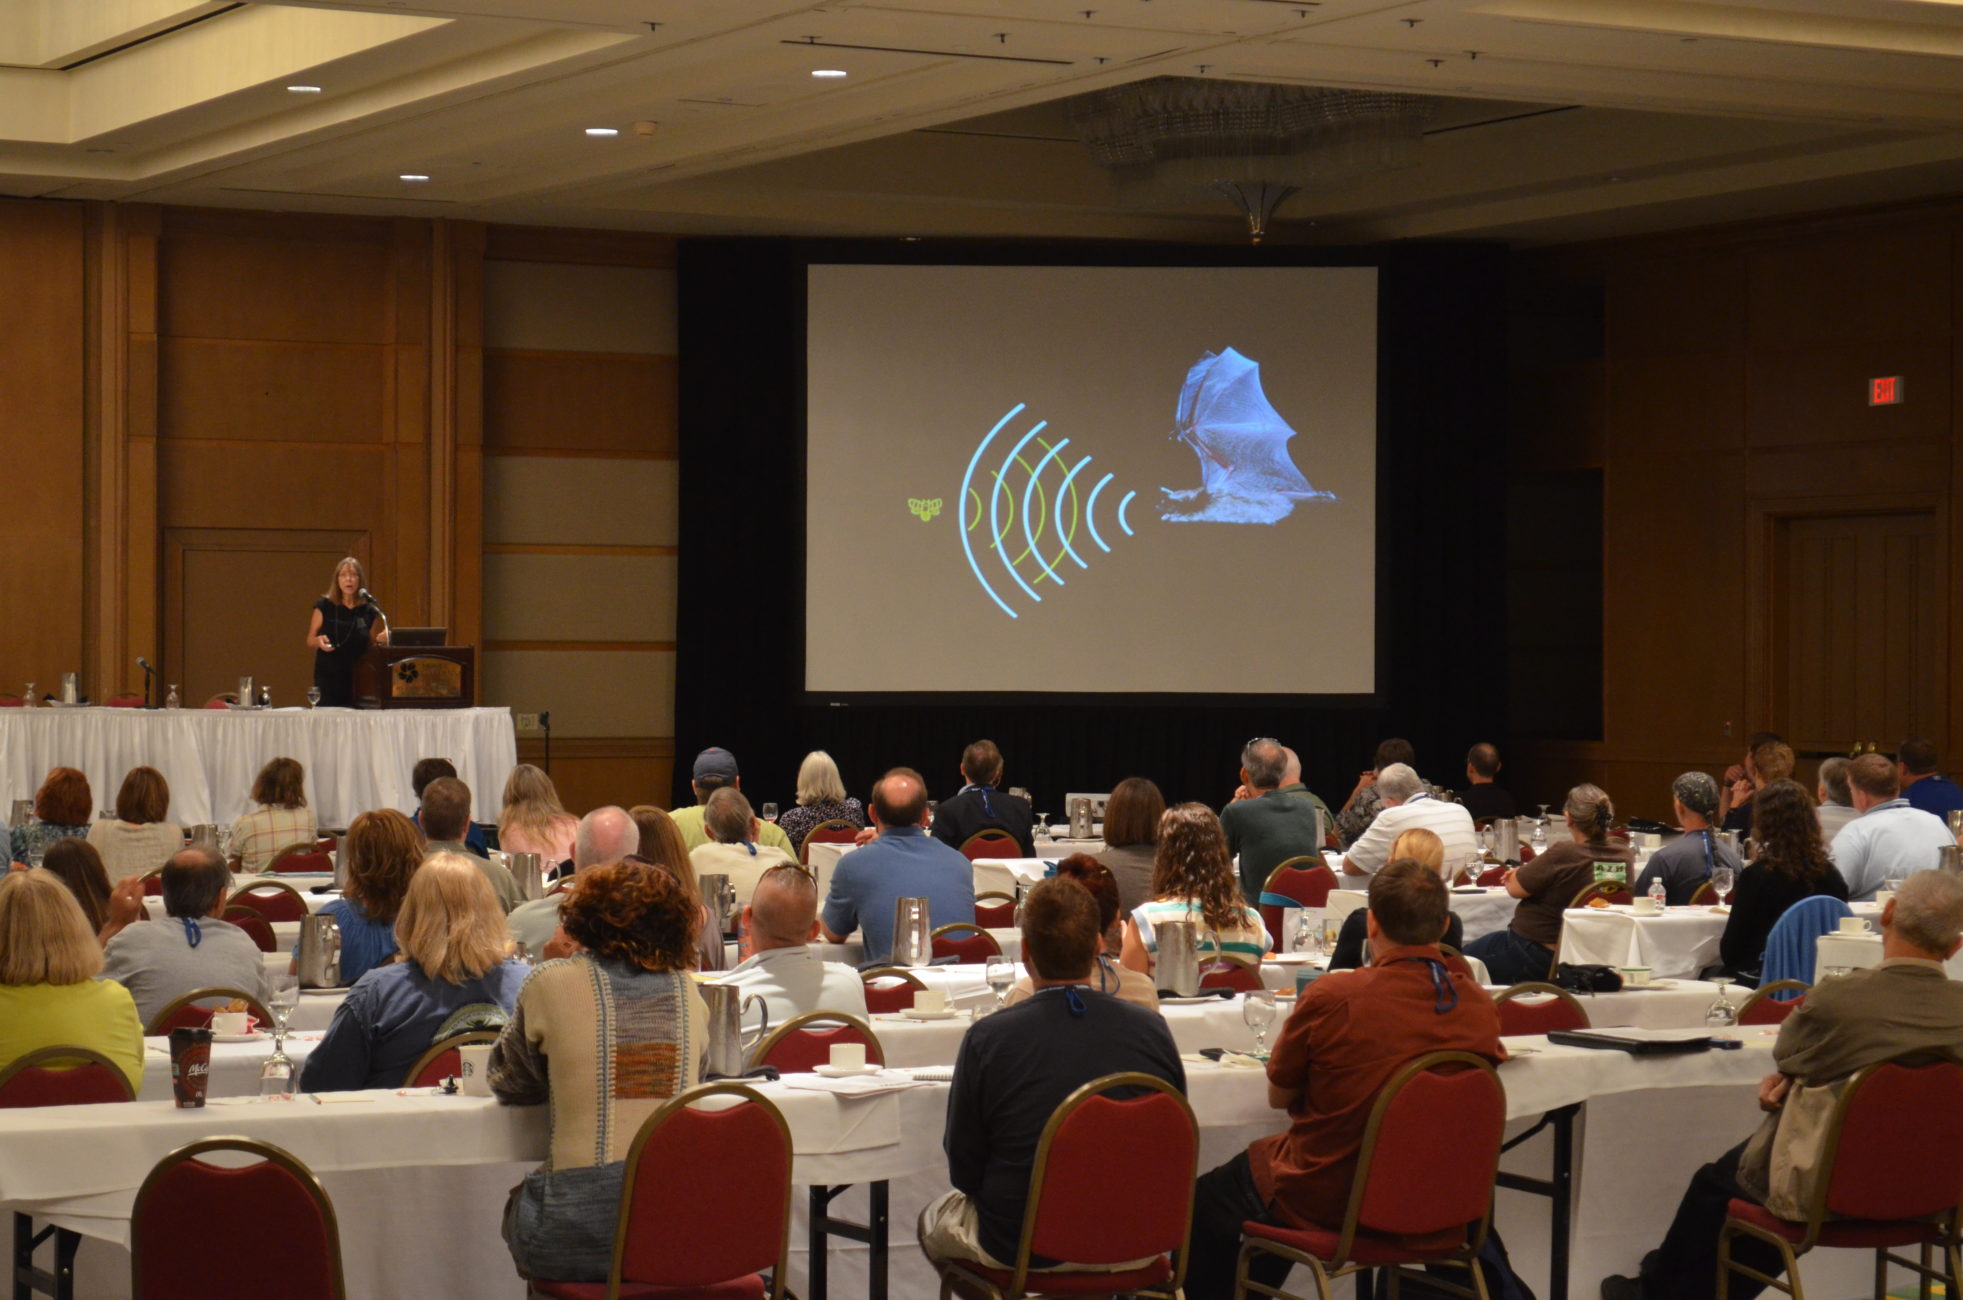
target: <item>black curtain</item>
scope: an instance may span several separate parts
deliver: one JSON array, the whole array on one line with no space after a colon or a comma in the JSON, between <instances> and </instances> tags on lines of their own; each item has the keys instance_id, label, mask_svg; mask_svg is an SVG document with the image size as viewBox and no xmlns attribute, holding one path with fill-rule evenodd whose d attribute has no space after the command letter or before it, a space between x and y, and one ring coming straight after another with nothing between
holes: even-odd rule
<instances>
[{"instance_id":1,"label":"black curtain","mask_svg":"<svg viewBox=\"0 0 1963 1300\"><path fill-rule=\"evenodd\" d=\"M1255 735L1274 735L1301 753L1309 787L1338 807L1383 736L1409 737L1427 778L1460 787L1466 747L1481 739L1506 747L1505 427L1507 254L1492 244L1418 244L1339 250L703 239L680 245L680 576L678 630L675 800L685 805L691 757L702 747L719 744L737 754L751 800L791 804L797 764L812 747L829 750L860 797L888 766L920 768L935 798L954 792L961 747L980 736L996 740L1007 760L1004 784L1031 788L1039 808L1061 816L1065 790L1102 791L1129 774L1154 778L1170 800L1198 799L1218 806L1232 794L1241 745ZM988 699L845 705L806 700L802 689L804 286L806 264L839 261L1032 264L1380 265L1379 671L1376 703L1306 703L1295 697L1210 703L1111 703L1064 695L1040 702ZM862 576L808 598L850 603L869 624L906 615ZM1277 573L1294 573L1313 600L1316 557L1276 555ZM1150 653L1150 634L1117 636L1113 655ZM1154 602L1172 612L1199 593L1166 592Z\"/></svg>"}]
</instances>

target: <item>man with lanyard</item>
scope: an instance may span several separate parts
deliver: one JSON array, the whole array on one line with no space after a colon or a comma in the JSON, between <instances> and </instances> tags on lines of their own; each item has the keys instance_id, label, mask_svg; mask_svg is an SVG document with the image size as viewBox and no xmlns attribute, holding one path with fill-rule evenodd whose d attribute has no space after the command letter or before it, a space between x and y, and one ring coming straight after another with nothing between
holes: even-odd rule
<instances>
[{"instance_id":1,"label":"man with lanyard","mask_svg":"<svg viewBox=\"0 0 1963 1300\"><path fill-rule=\"evenodd\" d=\"M749 904L756 887L765 872L778 865L796 865L795 857L779 848L759 843L759 823L746 797L734 787L723 787L711 793L704 805L704 828L708 841L690 849L690 864L698 881L707 875L724 875L734 891L734 904L738 909Z\"/></svg>"},{"instance_id":2,"label":"man with lanyard","mask_svg":"<svg viewBox=\"0 0 1963 1300\"><path fill-rule=\"evenodd\" d=\"M1466 976L1447 969L1437 944L1449 917L1449 889L1435 871L1412 859L1398 859L1374 874L1370 882L1367 927L1375 959L1370 967L1328 974L1306 987L1276 1042L1267 1067L1269 1104L1288 1113L1289 1127L1200 1177L1196 1190L1186 1294L1194 1300L1222 1300L1233 1295L1242 1223L1255 1220L1301 1228L1340 1230L1364 1133L1377 1096L1396 1072L1416 1057L1438 1051L1467 1051L1497 1062L1504 1058L1497 1013L1486 992ZM1250 1265L1252 1279L1278 1287L1289 1264L1268 1256Z\"/></svg>"},{"instance_id":3,"label":"man with lanyard","mask_svg":"<svg viewBox=\"0 0 1963 1300\"><path fill-rule=\"evenodd\" d=\"M1091 981L1101 943L1098 908L1089 891L1072 880L1053 878L1040 882L1024 897L1022 954L1035 990L1031 997L980 1020L961 1038L943 1138L953 1190L925 1207L918 1223L920 1245L931 1261L963 1260L998 1269L1011 1268L1017 1250L1031 1172L1040 1136L1056 1108L1083 1084L1112 1073L1137 1071L1160 1077L1184 1092L1185 1078L1178 1050L1161 1014L1096 991ZM1118 1272L1136 1261L1111 1265Z\"/></svg>"},{"instance_id":4,"label":"man with lanyard","mask_svg":"<svg viewBox=\"0 0 1963 1300\"><path fill-rule=\"evenodd\" d=\"M1668 906L1685 906L1702 883L1712 877L1718 867L1728 868L1736 881L1740 866L1736 853L1712 830L1711 821L1716 815L1721 794L1715 778L1702 771L1688 771L1676 778L1672 785L1673 811L1684 835L1652 854L1634 886L1636 895L1647 895L1655 879L1662 879Z\"/></svg>"},{"instance_id":5,"label":"man with lanyard","mask_svg":"<svg viewBox=\"0 0 1963 1300\"><path fill-rule=\"evenodd\" d=\"M985 829L999 829L1014 837L1021 857L1034 857L1031 805L1027 800L997 790L1005 761L995 743L984 738L966 746L959 766L964 785L957 795L940 803L934 812L931 833L937 839L958 850L969 837Z\"/></svg>"},{"instance_id":6,"label":"man with lanyard","mask_svg":"<svg viewBox=\"0 0 1963 1300\"><path fill-rule=\"evenodd\" d=\"M119 883L101 936L105 940L103 978L122 983L134 999L139 1017L145 1025L174 1000L198 989L224 987L252 994L264 1003L270 995L270 982L260 950L251 936L221 917L228 902L231 872L217 854L202 847L189 847L172 856L162 869L161 882L166 921L131 924L143 911L142 877L133 876Z\"/></svg>"}]
</instances>

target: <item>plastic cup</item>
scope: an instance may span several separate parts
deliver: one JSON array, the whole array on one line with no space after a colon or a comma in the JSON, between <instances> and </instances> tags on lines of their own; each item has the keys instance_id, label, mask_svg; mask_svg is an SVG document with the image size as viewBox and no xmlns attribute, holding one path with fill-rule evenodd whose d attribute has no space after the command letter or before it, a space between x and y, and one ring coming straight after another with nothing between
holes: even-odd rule
<instances>
[{"instance_id":1,"label":"plastic cup","mask_svg":"<svg viewBox=\"0 0 1963 1300\"><path fill-rule=\"evenodd\" d=\"M172 1030L169 1038L174 1101L177 1108L204 1108L206 1101L212 1030L205 1028L178 1027Z\"/></svg>"}]
</instances>

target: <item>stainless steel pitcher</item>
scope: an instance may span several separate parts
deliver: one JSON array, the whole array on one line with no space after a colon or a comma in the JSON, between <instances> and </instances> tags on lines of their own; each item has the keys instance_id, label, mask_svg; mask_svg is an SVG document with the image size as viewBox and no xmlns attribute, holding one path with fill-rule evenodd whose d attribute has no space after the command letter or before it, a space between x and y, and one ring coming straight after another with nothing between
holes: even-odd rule
<instances>
[{"instance_id":1,"label":"stainless steel pitcher","mask_svg":"<svg viewBox=\"0 0 1963 1300\"><path fill-rule=\"evenodd\" d=\"M710 873L697 876L698 889L704 904L708 907L712 919L718 927L717 933L726 937L735 929L736 893L728 875L723 873Z\"/></svg>"},{"instance_id":2,"label":"stainless steel pitcher","mask_svg":"<svg viewBox=\"0 0 1963 1300\"><path fill-rule=\"evenodd\" d=\"M755 994L744 996L741 987L711 982L700 982L698 987L707 1005L708 1038L704 1070L706 1075L738 1076L747 1068L746 1053L768 1033L768 1006ZM761 1023L753 1030L743 1029L742 1018L754 1003L762 1009Z\"/></svg>"},{"instance_id":3,"label":"stainless steel pitcher","mask_svg":"<svg viewBox=\"0 0 1963 1300\"><path fill-rule=\"evenodd\" d=\"M1951 809L1945 815L1946 824L1953 837L1963 840L1963 809Z\"/></svg>"},{"instance_id":4,"label":"stainless steel pitcher","mask_svg":"<svg viewBox=\"0 0 1963 1300\"><path fill-rule=\"evenodd\" d=\"M1165 921L1153 926L1156 941L1155 984L1159 991L1181 997L1195 997L1199 991L1199 925L1193 921Z\"/></svg>"},{"instance_id":5,"label":"stainless steel pitcher","mask_svg":"<svg viewBox=\"0 0 1963 1300\"><path fill-rule=\"evenodd\" d=\"M1717 834L1720 840L1730 848L1734 856L1742 863L1746 861L1743 842L1743 833L1737 830L1719 830Z\"/></svg>"},{"instance_id":6,"label":"stainless steel pitcher","mask_svg":"<svg viewBox=\"0 0 1963 1300\"><path fill-rule=\"evenodd\" d=\"M220 853L219 836L219 828L214 824L194 824L189 831L189 842L191 846L204 848L214 853Z\"/></svg>"},{"instance_id":7,"label":"stainless steel pitcher","mask_svg":"<svg viewBox=\"0 0 1963 1300\"><path fill-rule=\"evenodd\" d=\"M1087 796L1079 796L1070 800L1069 817L1071 838L1078 840L1087 840L1092 838L1092 800Z\"/></svg>"},{"instance_id":8,"label":"stainless steel pitcher","mask_svg":"<svg viewBox=\"0 0 1963 1300\"><path fill-rule=\"evenodd\" d=\"M522 898L527 901L536 900L545 896L545 887L541 866L541 854L525 852L513 852L505 855L507 868L516 880Z\"/></svg>"},{"instance_id":9,"label":"stainless steel pitcher","mask_svg":"<svg viewBox=\"0 0 1963 1300\"><path fill-rule=\"evenodd\" d=\"M1520 864L1520 857L1518 823L1512 818L1503 816L1493 822L1493 854L1500 864Z\"/></svg>"},{"instance_id":10,"label":"stainless steel pitcher","mask_svg":"<svg viewBox=\"0 0 1963 1300\"><path fill-rule=\"evenodd\" d=\"M297 954L297 968L300 985L304 988L335 988L342 984L339 964L340 938L338 922L331 916L313 912L299 922L299 940Z\"/></svg>"},{"instance_id":11,"label":"stainless steel pitcher","mask_svg":"<svg viewBox=\"0 0 1963 1300\"><path fill-rule=\"evenodd\" d=\"M896 900L890 963L897 966L923 966L930 963L932 954L929 901L923 897L903 897Z\"/></svg>"},{"instance_id":12,"label":"stainless steel pitcher","mask_svg":"<svg viewBox=\"0 0 1963 1300\"><path fill-rule=\"evenodd\" d=\"M1953 875L1963 875L1963 846L1951 845L1939 847L1937 869Z\"/></svg>"}]
</instances>

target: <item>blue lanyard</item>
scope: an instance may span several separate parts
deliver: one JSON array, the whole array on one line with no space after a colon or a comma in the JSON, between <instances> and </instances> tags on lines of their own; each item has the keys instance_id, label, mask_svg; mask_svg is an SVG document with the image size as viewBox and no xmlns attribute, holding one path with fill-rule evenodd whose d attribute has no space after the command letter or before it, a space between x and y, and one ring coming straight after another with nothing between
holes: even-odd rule
<instances>
[{"instance_id":1,"label":"blue lanyard","mask_svg":"<svg viewBox=\"0 0 1963 1300\"><path fill-rule=\"evenodd\" d=\"M1053 992L1061 991L1064 995L1067 1008L1072 1016L1080 1018L1086 1014L1087 1008L1078 990L1091 988L1088 983L1050 986L1037 991L1037 996Z\"/></svg>"},{"instance_id":2,"label":"blue lanyard","mask_svg":"<svg viewBox=\"0 0 1963 1300\"><path fill-rule=\"evenodd\" d=\"M1435 996L1434 1014L1443 1015L1459 1006L1459 995L1449 979L1449 972L1442 962L1434 958L1408 957L1393 960L1385 965L1408 961L1425 963L1433 984Z\"/></svg>"},{"instance_id":3,"label":"blue lanyard","mask_svg":"<svg viewBox=\"0 0 1963 1300\"><path fill-rule=\"evenodd\" d=\"M1715 866L1713 858L1711 839L1712 833L1708 826L1700 830L1702 840L1703 850L1707 866L1707 878L1715 874Z\"/></svg>"},{"instance_id":4,"label":"blue lanyard","mask_svg":"<svg viewBox=\"0 0 1963 1300\"><path fill-rule=\"evenodd\" d=\"M189 947L195 949L200 945L202 937L201 929L194 918L185 917L179 918L184 928Z\"/></svg>"},{"instance_id":5,"label":"blue lanyard","mask_svg":"<svg viewBox=\"0 0 1963 1300\"><path fill-rule=\"evenodd\" d=\"M963 788L959 793L976 792L980 793L985 816L990 819L994 819L994 813L988 796L994 790L994 786L974 784L971 783Z\"/></svg>"}]
</instances>

